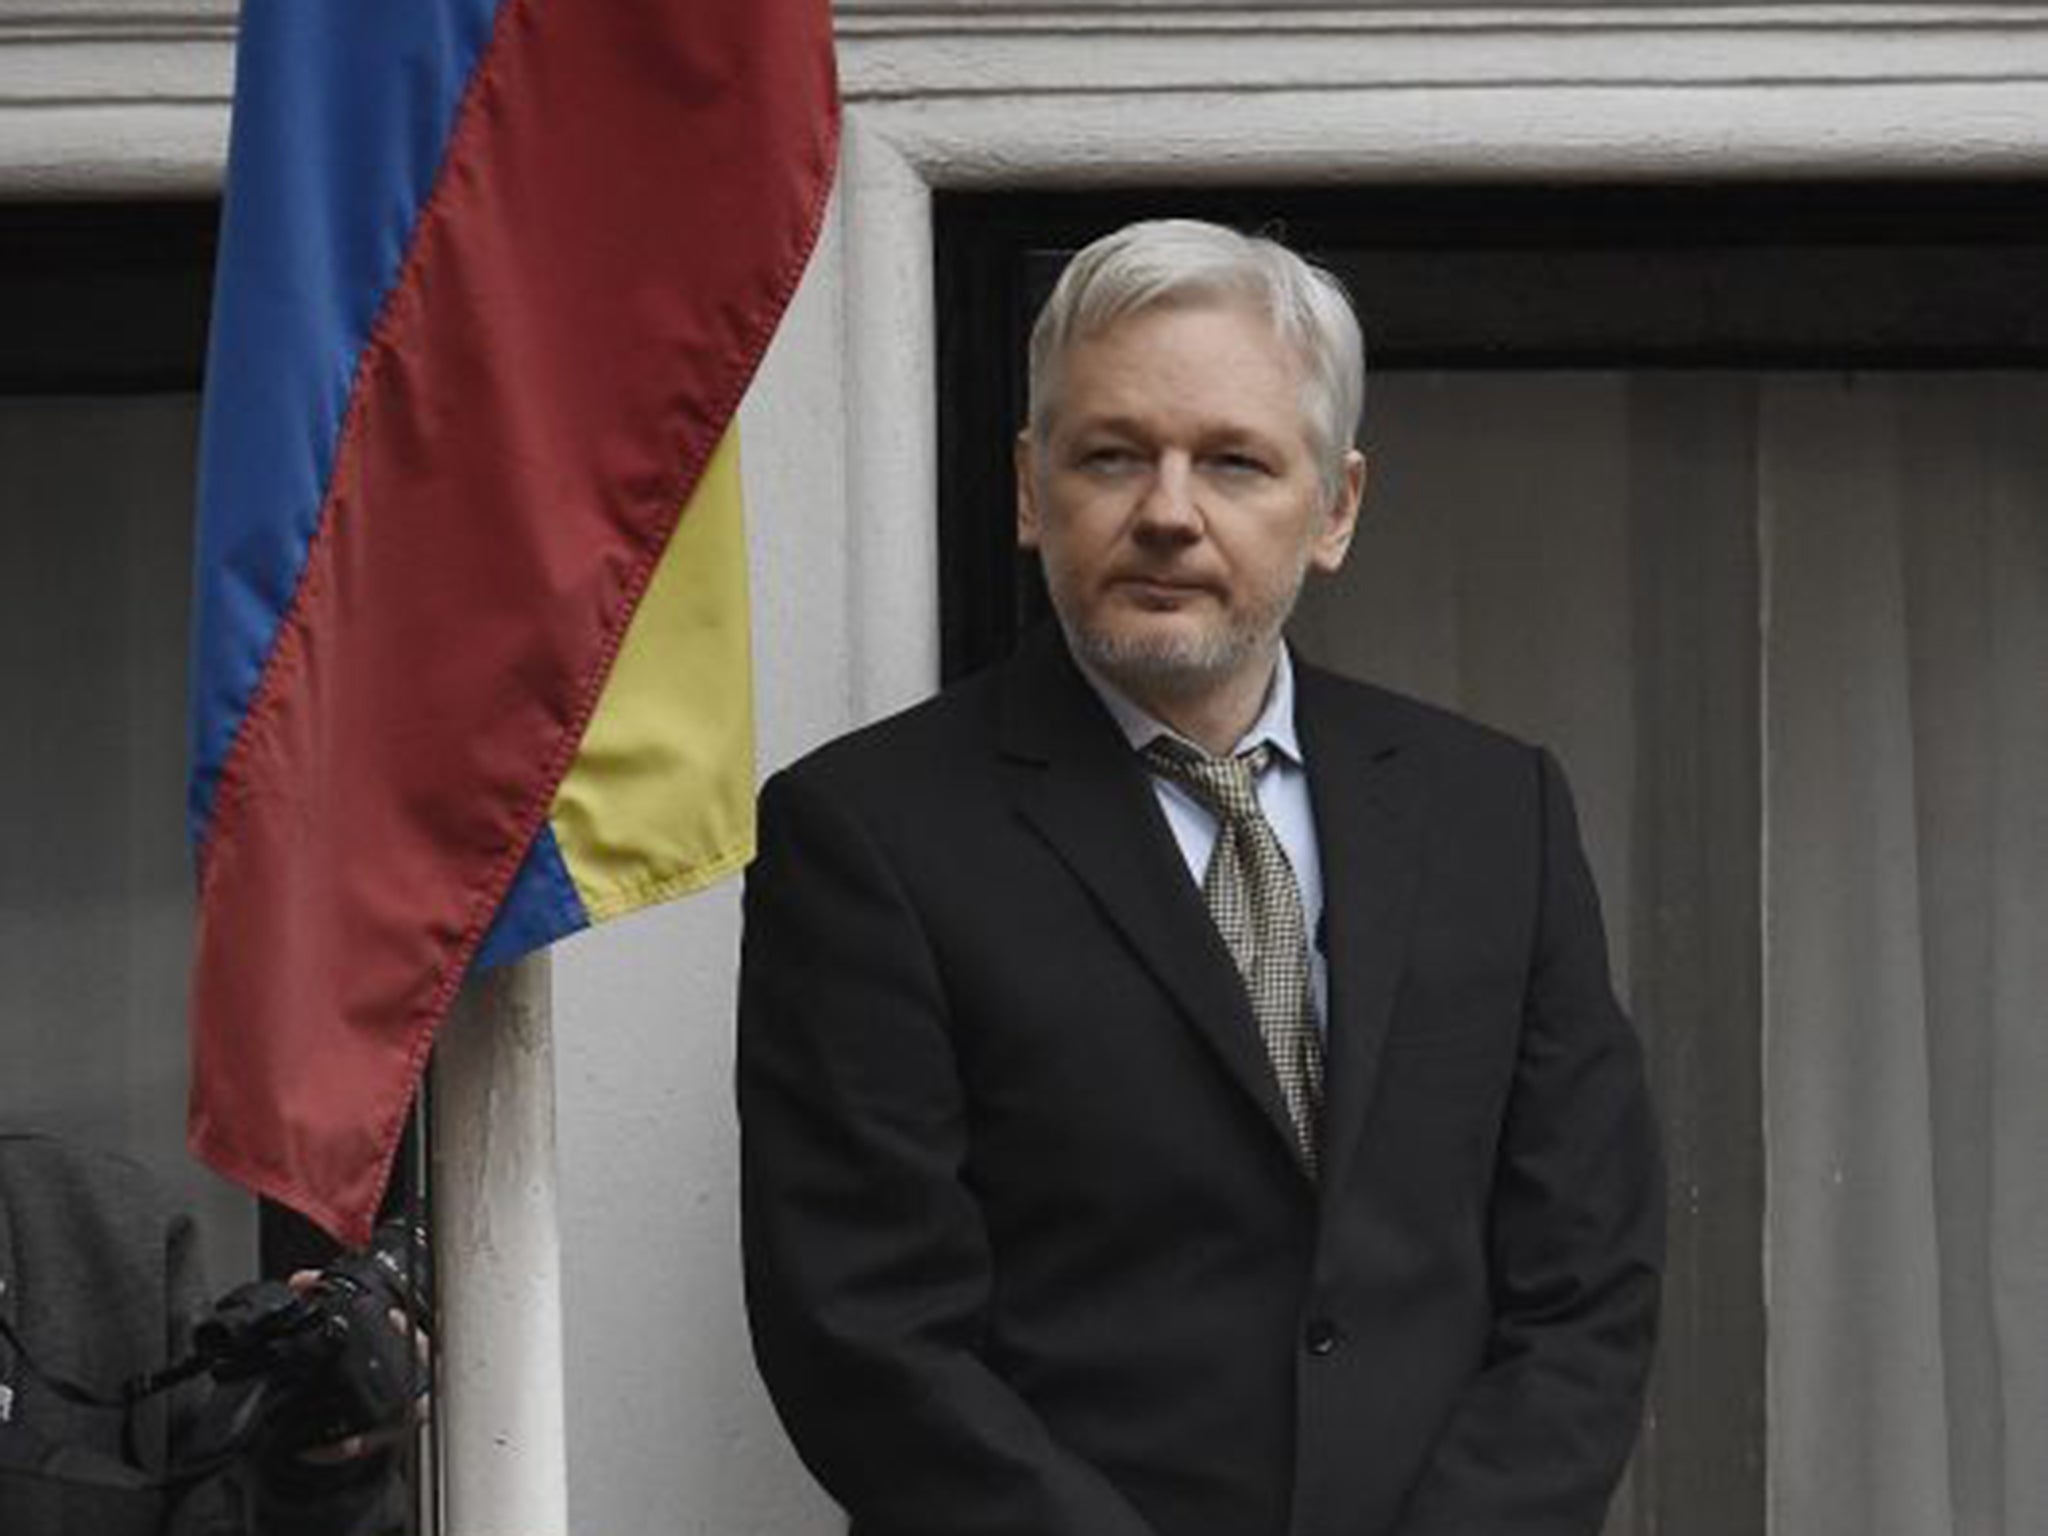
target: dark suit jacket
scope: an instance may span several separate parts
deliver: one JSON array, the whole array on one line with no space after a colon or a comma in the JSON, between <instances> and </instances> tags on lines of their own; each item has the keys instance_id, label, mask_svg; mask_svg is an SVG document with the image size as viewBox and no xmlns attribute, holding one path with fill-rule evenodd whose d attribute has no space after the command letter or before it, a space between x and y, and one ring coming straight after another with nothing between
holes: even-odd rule
<instances>
[{"instance_id":1,"label":"dark suit jacket","mask_svg":"<svg viewBox=\"0 0 2048 1536\"><path fill-rule=\"evenodd\" d=\"M906 714L832 744L769 782L761 798L761 856L748 877L739 1048L746 1276L757 1360L798 1452L871 1536L1591 1536L1635 1433L1654 1327L1661 1245L1661 1176L1638 1046L1611 993L1599 916L1564 783L1548 755L1421 704L1298 666L1297 709L1324 867L1330 1000L1323 1180L1311 1184L1291 1153L1287 1118L1240 984L1136 758L1049 632L1006 665Z\"/></svg>"}]
</instances>

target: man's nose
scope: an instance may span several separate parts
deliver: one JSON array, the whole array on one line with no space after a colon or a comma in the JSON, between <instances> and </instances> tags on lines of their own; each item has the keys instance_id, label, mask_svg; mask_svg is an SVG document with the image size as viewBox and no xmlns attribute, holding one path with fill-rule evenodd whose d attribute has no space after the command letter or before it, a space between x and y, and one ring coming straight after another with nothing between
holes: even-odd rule
<instances>
[{"instance_id":1,"label":"man's nose","mask_svg":"<svg viewBox=\"0 0 2048 1536\"><path fill-rule=\"evenodd\" d=\"M1202 515L1196 499L1196 485L1191 461L1185 455L1165 454L1156 463L1138 510L1138 530L1142 536L1192 541L1201 535Z\"/></svg>"}]
</instances>

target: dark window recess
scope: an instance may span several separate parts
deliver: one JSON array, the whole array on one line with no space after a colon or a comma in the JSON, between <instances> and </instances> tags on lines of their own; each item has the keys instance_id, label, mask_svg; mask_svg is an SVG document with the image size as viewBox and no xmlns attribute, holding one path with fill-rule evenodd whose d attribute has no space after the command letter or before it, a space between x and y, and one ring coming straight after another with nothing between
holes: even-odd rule
<instances>
[{"instance_id":1,"label":"dark window recess","mask_svg":"<svg viewBox=\"0 0 2048 1536\"><path fill-rule=\"evenodd\" d=\"M1068 253L1131 218L1187 214L1277 235L1342 275L1365 319L1371 369L2002 369L2048 365L2048 188L2029 183L1759 185L1134 190L1080 194L947 192L936 197L942 663L949 680L1005 655L1021 629L1047 611L1034 566L1014 554L1012 444L1026 397L1023 352L1030 324Z\"/></svg>"},{"instance_id":2,"label":"dark window recess","mask_svg":"<svg viewBox=\"0 0 2048 1536\"><path fill-rule=\"evenodd\" d=\"M204 367L220 209L217 199L141 202L0 203L0 395L120 395L194 392L200 389ZM329 1237L284 1205L260 1201L259 1238L263 1273L275 1277L324 1263L340 1250ZM407 1125L381 1216L397 1215L421 1199L424 1183L420 1111Z\"/></svg>"},{"instance_id":3,"label":"dark window recess","mask_svg":"<svg viewBox=\"0 0 2048 1536\"><path fill-rule=\"evenodd\" d=\"M1069 252L1132 218L1183 213L1276 234L1342 275L1363 312L1372 371L1695 371L2040 369L2048 364L2048 197L2043 186L1873 184L1137 190L1068 194L943 193L936 199L942 660L949 679L999 659L1047 606L1034 563L1014 551L1012 444L1024 414L1027 329ZM1639 714L1658 723L1641 744L1642 833L1659 851L1638 873L1636 1002L1665 1119L1674 1201L1662 1352L1637 1468L1608 1528L1635 1536L1728 1536L1765 1525L1760 996L1754 651L1727 638L1754 634L1757 562L1746 527L1703 527L1676 520L1632 553L1655 622L1641 629ZM1339 1347L1339 1336L1311 1318L1301 1340L1309 1355Z\"/></svg>"},{"instance_id":4,"label":"dark window recess","mask_svg":"<svg viewBox=\"0 0 2048 1536\"><path fill-rule=\"evenodd\" d=\"M167 202L0 204L0 394L112 394L188 392L197 389L203 365L219 211L217 200Z\"/></svg>"}]
</instances>

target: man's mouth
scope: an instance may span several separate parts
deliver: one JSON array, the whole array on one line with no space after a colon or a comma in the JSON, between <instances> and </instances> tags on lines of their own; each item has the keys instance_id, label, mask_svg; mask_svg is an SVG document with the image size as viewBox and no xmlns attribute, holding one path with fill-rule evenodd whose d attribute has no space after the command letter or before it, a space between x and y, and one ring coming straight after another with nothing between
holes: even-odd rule
<instances>
[{"instance_id":1,"label":"man's mouth","mask_svg":"<svg viewBox=\"0 0 2048 1536\"><path fill-rule=\"evenodd\" d=\"M1112 585L1129 600L1142 607L1165 610L1180 607L1206 594L1207 588L1198 582L1161 577L1137 575L1117 578Z\"/></svg>"}]
</instances>

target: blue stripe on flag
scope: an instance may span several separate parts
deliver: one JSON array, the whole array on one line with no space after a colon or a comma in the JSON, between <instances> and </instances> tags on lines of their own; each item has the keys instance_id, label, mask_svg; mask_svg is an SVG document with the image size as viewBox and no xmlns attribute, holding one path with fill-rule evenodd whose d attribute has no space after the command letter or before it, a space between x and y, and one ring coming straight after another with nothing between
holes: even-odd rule
<instances>
[{"instance_id":1,"label":"blue stripe on flag","mask_svg":"<svg viewBox=\"0 0 2048 1536\"><path fill-rule=\"evenodd\" d=\"M552 828L544 823L536 836L493 923L482 940L470 967L472 974L516 958L589 926L590 920L566 866Z\"/></svg>"},{"instance_id":2,"label":"blue stripe on flag","mask_svg":"<svg viewBox=\"0 0 2048 1536\"><path fill-rule=\"evenodd\" d=\"M217 778L293 593L319 514L359 354L408 248L415 219L432 187L463 91L489 38L499 0L245 0L240 23L236 97L204 402L194 631L191 656L189 823L195 849L203 839Z\"/></svg>"}]
</instances>

